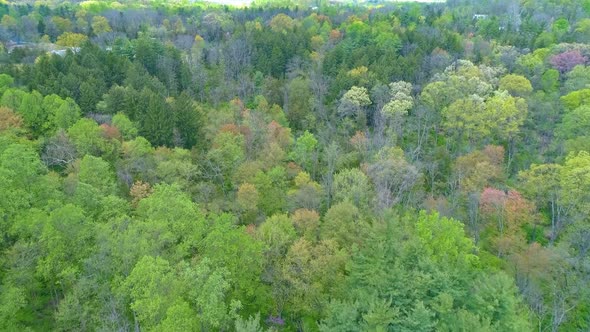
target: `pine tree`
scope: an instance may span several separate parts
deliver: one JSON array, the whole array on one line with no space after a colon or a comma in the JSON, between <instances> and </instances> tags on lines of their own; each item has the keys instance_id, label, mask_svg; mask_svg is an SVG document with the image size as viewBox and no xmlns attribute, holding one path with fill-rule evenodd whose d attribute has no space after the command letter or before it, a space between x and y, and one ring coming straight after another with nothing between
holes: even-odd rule
<instances>
[{"instance_id":1,"label":"pine tree","mask_svg":"<svg viewBox=\"0 0 590 332\"><path fill-rule=\"evenodd\" d=\"M202 147L202 124L203 126L202 115L200 112L195 106L192 99L186 91L183 91L176 99L173 104L175 127L175 144L183 147L189 149L198 144L198 145Z\"/></svg>"},{"instance_id":2,"label":"pine tree","mask_svg":"<svg viewBox=\"0 0 590 332\"><path fill-rule=\"evenodd\" d=\"M174 121L168 105L163 98L147 88L144 88L141 93L139 113L138 117L140 125L140 135L146 138L155 146L172 146L173 138L173 131Z\"/></svg>"}]
</instances>

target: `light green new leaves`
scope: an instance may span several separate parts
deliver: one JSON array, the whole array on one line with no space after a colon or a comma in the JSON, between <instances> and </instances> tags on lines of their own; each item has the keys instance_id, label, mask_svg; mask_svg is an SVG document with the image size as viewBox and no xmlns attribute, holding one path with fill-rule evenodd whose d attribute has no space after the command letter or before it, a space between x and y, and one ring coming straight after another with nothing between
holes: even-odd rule
<instances>
[{"instance_id":1,"label":"light green new leaves","mask_svg":"<svg viewBox=\"0 0 590 332\"><path fill-rule=\"evenodd\" d=\"M27 303L25 291L17 287L5 284L0 286L0 329L7 331L28 331L29 329L21 325L18 320L19 318L19 311L26 307Z\"/></svg>"},{"instance_id":2,"label":"light green new leaves","mask_svg":"<svg viewBox=\"0 0 590 332\"><path fill-rule=\"evenodd\" d=\"M362 107L370 105L371 101L368 92L366 88L362 87L353 86L344 94L342 98L348 102L358 107Z\"/></svg>"},{"instance_id":3,"label":"light green new leaves","mask_svg":"<svg viewBox=\"0 0 590 332\"><path fill-rule=\"evenodd\" d=\"M565 141L566 150L569 152L575 152L590 148L590 138L589 134L590 126L590 104L578 107L573 110L566 111L565 115L563 116L562 121L558 126L556 132L557 136Z\"/></svg>"},{"instance_id":4,"label":"light green new leaves","mask_svg":"<svg viewBox=\"0 0 590 332\"><path fill-rule=\"evenodd\" d=\"M42 188L37 184L41 177L40 175L45 171L44 167L35 151L29 146L18 144L11 144L5 150L0 153L0 195L2 198L0 201L0 218L5 220L12 221L12 217L17 213L24 210L32 205L38 204L40 200L36 195ZM0 230L5 231L9 228L9 222L3 222L0 226Z\"/></svg>"},{"instance_id":5,"label":"light green new leaves","mask_svg":"<svg viewBox=\"0 0 590 332\"><path fill-rule=\"evenodd\" d=\"M142 326L148 329L155 326L163 319L168 308L174 303L180 292L178 281L173 274L168 261L159 257L144 256L136 265L124 284L131 298L131 308L135 313Z\"/></svg>"},{"instance_id":6,"label":"light green new leaves","mask_svg":"<svg viewBox=\"0 0 590 332\"><path fill-rule=\"evenodd\" d=\"M85 215L82 209L72 204L68 204L51 212L40 239L43 255L37 266L38 273L48 282L52 283L56 287L64 287L73 284L80 272L82 260L87 256L92 247L88 245L92 237L89 225L90 220Z\"/></svg>"},{"instance_id":7,"label":"light green new leaves","mask_svg":"<svg viewBox=\"0 0 590 332\"><path fill-rule=\"evenodd\" d=\"M455 220L441 217L437 214L426 214L423 210L420 214L416 227L417 235L428 254L433 260L441 263L444 262L453 265L457 264L461 265L465 264L471 266L477 263L478 257L473 254L475 247L472 240L466 237L461 223Z\"/></svg>"},{"instance_id":8,"label":"light green new leaves","mask_svg":"<svg viewBox=\"0 0 590 332\"><path fill-rule=\"evenodd\" d=\"M47 115L44 111L42 106L43 104L43 98L41 94L36 91L24 95L20 104L17 110L19 114L23 117L24 122L29 129L36 135L42 134L43 128L45 124Z\"/></svg>"},{"instance_id":9,"label":"light green new leaves","mask_svg":"<svg viewBox=\"0 0 590 332\"><path fill-rule=\"evenodd\" d=\"M227 277L229 273L227 269L223 268L217 268L209 259L205 258L198 265L191 269L186 270L184 277L187 283L189 301L193 303L197 309L199 323L214 329L224 328L228 326L231 318L229 314L230 309L228 303L227 298L231 285Z\"/></svg>"},{"instance_id":10,"label":"light green new leaves","mask_svg":"<svg viewBox=\"0 0 590 332\"><path fill-rule=\"evenodd\" d=\"M358 208L362 210L367 208L369 204L371 192L368 177L360 170L355 168L353 169L347 169L337 173L334 179L333 192L334 202L341 202L348 201L353 204Z\"/></svg>"},{"instance_id":11,"label":"light green new leaves","mask_svg":"<svg viewBox=\"0 0 590 332\"><path fill-rule=\"evenodd\" d=\"M570 93L562 97L561 96L561 100L565 106L569 109L575 109L580 106L590 104L590 88L585 88L587 89L578 90Z\"/></svg>"},{"instance_id":12,"label":"light green new leaves","mask_svg":"<svg viewBox=\"0 0 590 332\"><path fill-rule=\"evenodd\" d=\"M10 75L4 74L0 74L0 94L2 94L13 84L14 80Z\"/></svg>"},{"instance_id":13,"label":"light green new leaves","mask_svg":"<svg viewBox=\"0 0 590 332\"><path fill-rule=\"evenodd\" d=\"M131 140L135 138L138 134L138 130L135 124L123 113L118 113L112 117L112 125L119 129L122 135L125 140Z\"/></svg>"},{"instance_id":14,"label":"light green new leaves","mask_svg":"<svg viewBox=\"0 0 590 332\"><path fill-rule=\"evenodd\" d=\"M511 95L516 96L523 96L529 94L533 89L531 84L529 80L523 76L514 74L510 74L501 78L499 82L499 89L502 90L508 91Z\"/></svg>"},{"instance_id":15,"label":"light green new leaves","mask_svg":"<svg viewBox=\"0 0 590 332\"><path fill-rule=\"evenodd\" d=\"M318 145L318 141L312 133L305 131L303 135L299 137L296 141L293 149L289 156L291 158L309 172L313 171L314 162L317 157L316 150Z\"/></svg>"},{"instance_id":16,"label":"light green new leaves","mask_svg":"<svg viewBox=\"0 0 590 332\"><path fill-rule=\"evenodd\" d=\"M562 195L564 200L575 208L575 212L579 213L583 217L587 217L590 212L590 193L588 189L590 186L590 152L582 151L575 155L570 155L561 169L560 175L561 179Z\"/></svg>"},{"instance_id":17,"label":"light green new leaves","mask_svg":"<svg viewBox=\"0 0 590 332\"><path fill-rule=\"evenodd\" d=\"M508 140L514 137L519 131L519 127L523 124L527 114L527 104L524 99L510 96L507 92L499 92L485 101L479 97L474 95L468 98L458 100L453 103L447 108L443 110L443 125L446 130L458 136L467 138L471 142L480 142L489 137L492 137L498 140Z\"/></svg>"},{"instance_id":18,"label":"light green new leaves","mask_svg":"<svg viewBox=\"0 0 590 332\"><path fill-rule=\"evenodd\" d=\"M147 238L152 245L153 255L165 255L169 258L179 259L192 253L204 235L206 226L203 217L196 204L191 201L190 197L180 189L179 185L157 185L150 196L140 201L136 212L141 222L135 225L142 236Z\"/></svg>"},{"instance_id":19,"label":"light green new leaves","mask_svg":"<svg viewBox=\"0 0 590 332\"><path fill-rule=\"evenodd\" d=\"M80 161L80 169L78 176L79 181L88 184L99 191L101 194L105 195L114 194L115 190L115 176L109 164L100 158L87 155Z\"/></svg>"}]
</instances>

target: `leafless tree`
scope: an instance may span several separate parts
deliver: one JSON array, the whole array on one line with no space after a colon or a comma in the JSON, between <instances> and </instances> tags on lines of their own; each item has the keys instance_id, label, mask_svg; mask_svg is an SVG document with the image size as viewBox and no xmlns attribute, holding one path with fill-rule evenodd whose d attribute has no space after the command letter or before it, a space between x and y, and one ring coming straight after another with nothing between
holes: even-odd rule
<instances>
[{"instance_id":1,"label":"leafless tree","mask_svg":"<svg viewBox=\"0 0 590 332\"><path fill-rule=\"evenodd\" d=\"M164 77L160 77L168 88L168 90L171 94L175 94L178 89L178 81L177 76L178 68L178 64L175 60L168 56L160 56L157 61L157 65L158 71Z\"/></svg>"},{"instance_id":2,"label":"leafless tree","mask_svg":"<svg viewBox=\"0 0 590 332\"><path fill-rule=\"evenodd\" d=\"M48 140L43 149L42 156L42 160L47 166L64 168L71 164L75 160L77 155L75 147L64 132L60 130L56 135Z\"/></svg>"},{"instance_id":3,"label":"leafless tree","mask_svg":"<svg viewBox=\"0 0 590 332\"><path fill-rule=\"evenodd\" d=\"M307 63L299 56L293 56L288 62L286 66L287 79L291 80L299 76L304 76L307 71Z\"/></svg>"},{"instance_id":4,"label":"leafless tree","mask_svg":"<svg viewBox=\"0 0 590 332\"><path fill-rule=\"evenodd\" d=\"M371 99L373 103L371 106L372 112L372 123L374 130L372 137L372 143L374 148L379 149L385 145L387 140L385 136L386 122L382 115L381 110L385 105L391 99L390 90L388 86L384 84L376 84L371 90Z\"/></svg>"},{"instance_id":5,"label":"leafless tree","mask_svg":"<svg viewBox=\"0 0 590 332\"><path fill-rule=\"evenodd\" d=\"M38 21L32 17L28 16L25 16L21 18L21 22L20 27L21 25L22 38L27 41L34 41L38 34L37 28L38 24Z\"/></svg>"},{"instance_id":6,"label":"leafless tree","mask_svg":"<svg viewBox=\"0 0 590 332\"><path fill-rule=\"evenodd\" d=\"M325 98L327 94L328 90L328 78L322 74L320 69L315 69L310 72L310 85L313 95L313 106L316 116L323 121L327 120L327 114L325 104Z\"/></svg>"},{"instance_id":7,"label":"leafless tree","mask_svg":"<svg viewBox=\"0 0 590 332\"><path fill-rule=\"evenodd\" d=\"M376 205L379 210L384 210L396 204L406 200L410 192L414 187L420 177L420 173L414 166L410 164L401 156L384 156L379 160L369 166L367 173L372 180L375 186L377 200Z\"/></svg>"},{"instance_id":8,"label":"leafless tree","mask_svg":"<svg viewBox=\"0 0 590 332\"><path fill-rule=\"evenodd\" d=\"M253 94L254 90L254 83L248 74L244 73L241 73L238 78L237 81L237 89L239 98L243 100L247 100Z\"/></svg>"},{"instance_id":9,"label":"leafless tree","mask_svg":"<svg viewBox=\"0 0 590 332\"><path fill-rule=\"evenodd\" d=\"M193 45L194 43L194 36L193 36L186 34L182 34L175 37L174 41L174 45L178 48L185 51L189 51Z\"/></svg>"},{"instance_id":10,"label":"leafless tree","mask_svg":"<svg viewBox=\"0 0 590 332\"><path fill-rule=\"evenodd\" d=\"M323 185L325 189L326 195L326 203L328 209L331 205L331 198L332 188L334 180L334 175L336 171L336 165L338 158L340 155L340 146L335 142L333 142L325 148L324 153L322 154L326 168L322 179Z\"/></svg>"},{"instance_id":11,"label":"leafless tree","mask_svg":"<svg viewBox=\"0 0 590 332\"><path fill-rule=\"evenodd\" d=\"M108 20L109 24L114 31L123 32L125 28L124 23L123 13L121 11L117 10L108 10L102 13L102 15Z\"/></svg>"},{"instance_id":12,"label":"leafless tree","mask_svg":"<svg viewBox=\"0 0 590 332\"><path fill-rule=\"evenodd\" d=\"M225 66L226 73L226 77L230 79L237 79L240 74L246 71L250 67L251 55L251 51L250 47L247 42L243 39L233 39L228 42L225 46L223 50L223 58Z\"/></svg>"}]
</instances>

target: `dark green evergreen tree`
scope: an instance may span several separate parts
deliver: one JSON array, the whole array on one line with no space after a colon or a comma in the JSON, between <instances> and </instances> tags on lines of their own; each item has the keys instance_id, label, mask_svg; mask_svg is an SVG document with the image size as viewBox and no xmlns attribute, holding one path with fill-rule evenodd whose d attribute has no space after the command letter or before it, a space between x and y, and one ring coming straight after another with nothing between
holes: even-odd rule
<instances>
[{"instance_id":1,"label":"dark green evergreen tree","mask_svg":"<svg viewBox=\"0 0 590 332\"><path fill-rule=\"evenodd\" d=\"M174 101L173 106L175 125L175 145L189 149L196 145L203 148L203 142L202 128L203 124L201 111L196 108L192 99L186 91L183 91Z\"/></svg>"},{"instance_id":2,"label":"dark green evergreen tree","mask_svg":"<svg viewBox=\"0 0 590 332\"><path fill-rule=\"evenodd\" d=\"M139 131L141 136L145 137L147 139L155 146L173 146L173 138L174 118L169 106L163 97L144 87L140 95L138 119L140 126Z\"/></svg>"}]
</instances>

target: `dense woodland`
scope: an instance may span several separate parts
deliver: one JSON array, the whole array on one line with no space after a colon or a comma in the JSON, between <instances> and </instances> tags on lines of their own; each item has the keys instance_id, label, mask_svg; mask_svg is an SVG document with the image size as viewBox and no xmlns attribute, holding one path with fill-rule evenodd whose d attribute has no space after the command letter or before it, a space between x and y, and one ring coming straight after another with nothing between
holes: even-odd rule
<instances>
[{"instance_id":1,"label":"dense woodland","mask_svg":"<svg viewBox=\"0 0 590 332\"><path fill-rule=\"evenodd\" d=\"M0 267L0 331L590 331L590 0L452 0L435 4L340 5L259 1L244 9L201 4L136 1L39 2L0 1Z\"/></svg>"}]
</instances>

